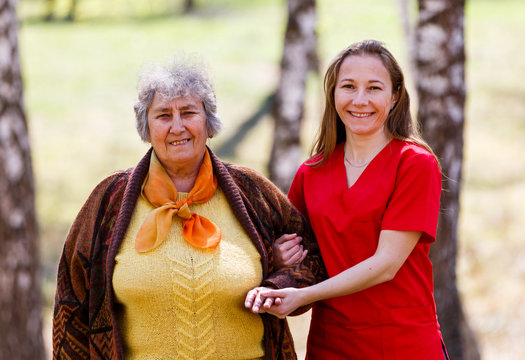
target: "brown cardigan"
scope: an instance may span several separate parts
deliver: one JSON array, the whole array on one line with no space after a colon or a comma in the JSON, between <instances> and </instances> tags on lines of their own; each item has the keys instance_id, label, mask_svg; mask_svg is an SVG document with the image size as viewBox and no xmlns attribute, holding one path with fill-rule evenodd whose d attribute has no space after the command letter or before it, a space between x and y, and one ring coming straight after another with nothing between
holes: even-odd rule
<instances>
[{"instance_id":1,"label":"brown cardigan","mask_svg":"<svg viewBox=\"0 0 525 360\"><path fill-rule=\"evenodd\" d=\"M124 359L123 345L115 319L112 279L116 255L124 237L145 177L148 171L151 152L151 148L135 168L117 172L107 177L96 186L77 216L66 239L58 270L53 323L53 359ZM247 168L224 163L210 151L215 176L234 213L260 254L263 270L263 285L280 288L309 286L326 278L326 272L312 230L301 215L272 183L254 171ZM262 313L264 328L265 359L296 359L293 340L286 321ZM284 233L299 233L303 238L303 244L309 251L307 257L301 264L274 271L272 242Z\"/></svg>"}]
</instances>

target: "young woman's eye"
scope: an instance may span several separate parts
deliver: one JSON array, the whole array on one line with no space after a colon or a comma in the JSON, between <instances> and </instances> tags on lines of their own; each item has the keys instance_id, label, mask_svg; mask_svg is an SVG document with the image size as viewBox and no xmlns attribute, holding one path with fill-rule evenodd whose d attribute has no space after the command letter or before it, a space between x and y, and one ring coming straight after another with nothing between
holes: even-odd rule
<instances>
[{"instance_id":1,"label":"young woman's eye","mask_svg":"<svg viewBox=\"0 0 525 360\"><path fill-rule=\"evenodd\" d=\"M354 85L352 84L344 84L343 83L342 88L351 89L355 88L354 87Z\"/></svg>"}]
</instances>

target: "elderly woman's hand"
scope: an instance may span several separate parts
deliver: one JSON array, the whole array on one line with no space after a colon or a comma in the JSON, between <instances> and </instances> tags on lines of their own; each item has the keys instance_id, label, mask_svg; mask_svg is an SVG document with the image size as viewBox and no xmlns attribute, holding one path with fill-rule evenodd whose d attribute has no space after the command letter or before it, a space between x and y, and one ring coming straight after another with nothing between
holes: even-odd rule
<instances>
[{"instance_id":1,"label":"elderly woman's hand","mask_svg":"<svg viewBox=\"0 0 525 360\"><path fill-rule=\"evenodd\" d=\"M258 287L249 291L247 294L244 305L254 313L264 313L268 309L275 305L281 304L281 298L261 296L261 292L266 291L272 290L271 288L263 287Z\"/></svg>"},{"instance_id":2,"label":"elderly woman's hand","mask_svg":"<svg viewBox=\"0 0 525 360\"><path fill-rule=\"evenodd\" d=\"M307 255L308 251L303 249L303 245L301 244L302 238L296 234L284 234L275 241L273 245L274 255L274 264L277 269L287 266L297 264L303 261Z\"/></svg>"},{"instance_id":3,"label":"elderly woman's hand","mask_svg":"<svg viewBox=\"0 0 525 360\"><path fill-rule=\"evenodd\" d=\"M245 307L250 309L254 313L268 313L282 319L284 318L298 308L305 305L307 301L300 289L293 288L277 289L273 289L262 287L258 287L249 292L246 298Z\"/></svg>"}]
</instances>

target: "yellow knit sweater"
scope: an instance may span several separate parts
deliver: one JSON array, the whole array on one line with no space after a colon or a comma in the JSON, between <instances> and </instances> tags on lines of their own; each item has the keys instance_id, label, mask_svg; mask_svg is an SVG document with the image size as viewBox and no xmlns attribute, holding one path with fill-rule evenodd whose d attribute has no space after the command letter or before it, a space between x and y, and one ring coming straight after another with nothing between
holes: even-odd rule
<instances>
[{"instance_id":1,"label":"yellow knit sweater","mask_svg":"<svg viewBox=\"0 0 525 360\"><path fill-rule=\"evenodd\" d=\"M125 346L126 359L261 359L264 355L262 339L264 330L261 318L245 309L243 304L247 291L260 284L263 277L259 254L233 214L222 191L218 189L214 197L204 204L192 204L190 210L204 216L216 223L222 231L221 243L216 250L194 248L182 236L181 218L175 217L168 238L161 246L147 253L139 254L134 249L135 237L147 214L153 209L149 203L139 196L125 239L117 255L113 279L113 285L117 302L117 318ZM180 193L180 198L188 195Z\"/></svg>"}]
</instances>

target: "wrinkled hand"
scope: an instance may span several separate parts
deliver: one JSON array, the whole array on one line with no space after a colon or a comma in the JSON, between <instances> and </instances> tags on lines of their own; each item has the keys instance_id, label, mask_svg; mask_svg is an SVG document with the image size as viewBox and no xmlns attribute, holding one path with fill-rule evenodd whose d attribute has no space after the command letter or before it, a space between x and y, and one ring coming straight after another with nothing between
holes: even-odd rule
<instances>
[{"instance_id":1,"label":"wrinkled hand","mask_svg":"<svg viewBox=\"0 0 525 360\"><path fill-rule=\"evenodd\" d=\"M283 267L292 265L297 264L303 261L307 254L309 250L304 250L302 243L301 245L302 238L296 234L284 234L275 241L273 245L274 255L274 263L276 268L279 269Z\"/></svg>"},{"instance_id":2,"label":"wrinkled hand","mask_svg":"<svg viewBox=\"0 0 525 360\"><path fill-rule=\"evenodd\" d=\"M247 294L244 305L254 313L262 313L266 312L266 310L271 308L275 304L280 304L281 299L272 297L267 297L262 295L263 291L273 290L265 287L258 287L249 291Z\"/></svg>"}]
</instances>

